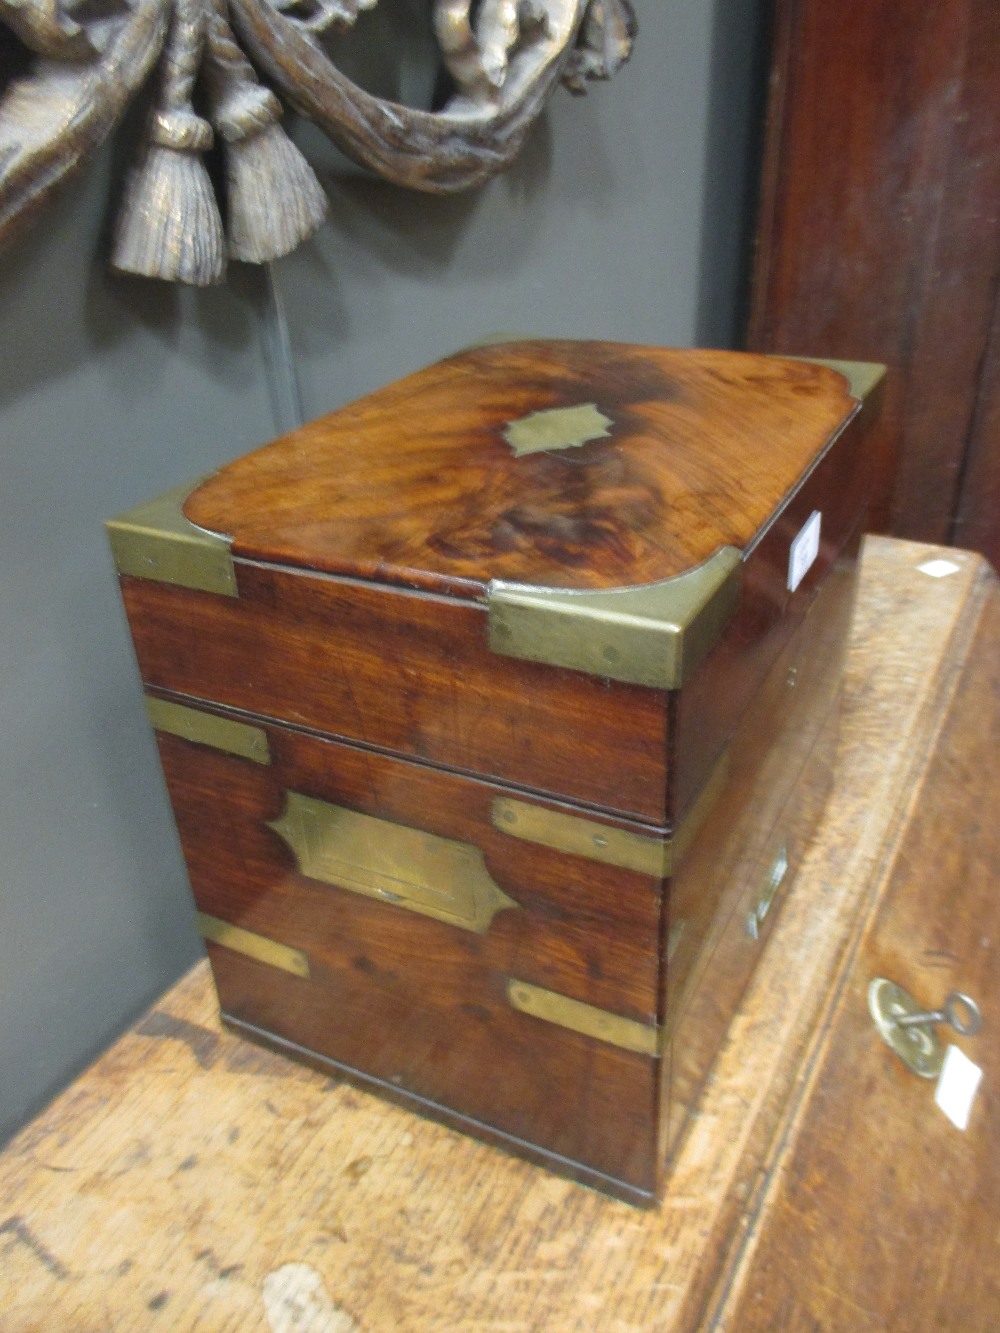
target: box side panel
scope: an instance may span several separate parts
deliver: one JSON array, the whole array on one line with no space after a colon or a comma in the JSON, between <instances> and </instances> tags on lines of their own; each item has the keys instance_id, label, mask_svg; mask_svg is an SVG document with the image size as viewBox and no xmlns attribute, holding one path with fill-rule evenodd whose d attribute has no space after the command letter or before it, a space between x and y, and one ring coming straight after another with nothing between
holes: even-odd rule
<instances>
[{"instance_id":1,"label":"box side panel","mask_svg":"<svg viewBox=\"0 0 1000 1333\"><path fill-rule=\"evenodd\" d=\"M837 732L837 709L828 716L804 767L798 772L789 798L755 858L747 857L725 887L708 940L677 1001L675 1016L665 1039L663 1068L667 1114L660 1123L665 1132L660 1160L673 1155L740 1004L784 899L794 890L794 877L820 820L832 786Z\"/></svg>"},{"instance_id":2,"label":"box side panel","mask_svg":"<svg viewBox=\"0 0 1000 1333\"><path fill-rule=\"evenodd\" d=\"M694 678L675 694L672 722L673 746L668 798L668 820L680 818L712 766L729 743L750 703L758 694L769 671L799 626L837 562L856 545L864 522L870 486L870 460L867 455L870 413L855 417L744 561L742 602L723 639L701 665ZM820 513L818 550L793 589L789 588L790 554L797 537L805 532L813 513Z\"/></svg>"},{"instance_id":3,"label":"box side panel","mask_svg":"<svg viewBox=\"0 0 1000 1333\"><path fill-rule=\"evenodd\" d=\"M770 928L819 819L828 793L835 739L840 679L852 617L857 569L855 540L835 565L804 620L772 668L742 722L727 756L727 783L711 815L693 841L670 886L669 926L673 942L666 976L665 1064L668 1139L663 1150L676 1141L741 999Z\"/></svg>"},{"instance_id":4,"label":"box side panel","mask_svg":"<svg viewBox=\"0 0 1000 1333\"><path fill-rule=\"evenodd\" d=\"M857 541L840 558L806 617L771 668L721 762L724 777L719 796L679 864L670 886L670 928L672 936L665 1008L673 1012L719 912L720 897L734 881L748 877L779 818L830 711L835 705L852 615L857 578Z\"/></svg>"},{"instance_id":5,"label":"box side panel","mask_svg":"<svg viewBox=\"0 0 1000 1333\"><path fill-rule=\"evenodd\" d=\"M160 731L161 754L198 908L209 917L245 933L209 946L223 1013L236 1021L516 1140L622 1185L637 1195L651 1193L654 1183L658 1060L656 1021L663 880L513 838L495 827L491 811L504 789L281 728L265 727L270 762L262 764ZM515 988L556 1000L574 1021L610 1021L611 1041L517 1008ZM459 892L470 878L486 885L487 908L479 913L444 902L454 921L435 918L456 866ZM313 813L334 810L335 830L290 828L295 809ZM410 867L393 858L392 843L401 836Z\"/></svg>"},{"instance_id":6,"label":"box side panel","mask_svg":"<svg viewBox=\"0 0 1000 1333\"><path fill-rule=\"evenodd\" d=\"M275 719L462 772L474 773L663 825L665 821L667 707L661 692L493 655L487 647L487 612L477 605L403 593L236 561L239 597L223 597L127 576L121 582L140 669L146 685Z\"/></svg>"}]
</instances>

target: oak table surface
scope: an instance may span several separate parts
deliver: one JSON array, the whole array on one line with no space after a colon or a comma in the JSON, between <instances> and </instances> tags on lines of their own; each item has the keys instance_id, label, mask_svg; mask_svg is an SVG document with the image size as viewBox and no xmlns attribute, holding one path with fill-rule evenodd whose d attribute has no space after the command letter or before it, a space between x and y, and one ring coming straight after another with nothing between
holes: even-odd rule
<instances>
[{"instance_id":1,"label":"oak table surface","mask_svg":"<svg viewBox=\"0 0 1000 1333\"><path fill-rule=\"evenodd\" d=\"M221 1032L206 964L199 964L0 1155L0 1330L169 1329L342 1333L388 1329L578 1330L781 1329L995 1329L1000 1323L995 1254L999 1209L994 1001L1000 997L992 907L996 895L1000 616L996 578L976 555L874 538L866 546L833 792L821 829L796 879L677 1158L663 1207L647 1213L619 1204ZM986 1016L983 1036L952 1040L986 1069L966 1135L934 1107L934 1085L906 1072L864 1014L864 991L876 965L932 1005L953 988L973 991ZM938 579L919 568L933 558L957 567Z\"/></svg>"}]
</instances>

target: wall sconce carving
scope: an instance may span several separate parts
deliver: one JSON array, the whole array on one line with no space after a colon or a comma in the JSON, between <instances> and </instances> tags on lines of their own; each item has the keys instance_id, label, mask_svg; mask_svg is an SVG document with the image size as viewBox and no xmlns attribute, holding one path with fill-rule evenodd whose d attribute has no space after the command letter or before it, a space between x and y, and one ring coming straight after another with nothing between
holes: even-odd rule
<instances>
[{"instance_id":1,"label":"wall sconce carving","mask_svg":"<svg viewBox=\"0 0 1000 1333\"><path fill-rule=\"evenodd\" d=\"M154 78L153 108L138 156L126 180L111 260L122 271L203 286L223 280L227 257L261 263L285 255L316 230L326 213L326 198L312 170L280 125L283 100L314 122L348 155L397 185L442 194L473 188L509 166L558 82L579 94L588 80L608 78L628 59L636 31L630 0L433 0L434 32L454 90L441 111L414 109L373 96L342 75L322 46L323 32L351 27L377 0L71 0L0 0L0 21L25 60L0 94L0 244L22 229L53 188L106 137L147 78ZM219 140L223 151L225 223L203 155Z\"/></svg>"}]
</instances>

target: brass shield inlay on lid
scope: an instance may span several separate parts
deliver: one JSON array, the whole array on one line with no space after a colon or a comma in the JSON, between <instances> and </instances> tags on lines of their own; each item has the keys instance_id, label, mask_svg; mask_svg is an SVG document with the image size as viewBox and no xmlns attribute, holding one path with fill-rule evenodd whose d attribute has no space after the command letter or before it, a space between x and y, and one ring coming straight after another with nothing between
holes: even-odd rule
<instances>
[{"instance_id":1,"label":"brass shield inlay on lid","mask_svg":"<svg viewBox=\"0 0 1000 1333\"><path fill-rule=\"evenodd\" d=\"M534 412L523 418L509 422L503 434L517 457L543 452L579 447L593 440L609 436L613 421L601 412L594 402L567 407Z\"/></svg>"},{"instance_id":2,"label":"brass shield inlay on lid","mask_svg":"<svg viewBox=\"0 0 1000 1333\"><path fill-rule=\"evenodd\" d=\"M283 816L268 824L294 852L301 872L308 877L427 916L476 933L485 933L497 912L519 906L491 879L480 848L288 791Z\"/></svg>"}]
</instances>

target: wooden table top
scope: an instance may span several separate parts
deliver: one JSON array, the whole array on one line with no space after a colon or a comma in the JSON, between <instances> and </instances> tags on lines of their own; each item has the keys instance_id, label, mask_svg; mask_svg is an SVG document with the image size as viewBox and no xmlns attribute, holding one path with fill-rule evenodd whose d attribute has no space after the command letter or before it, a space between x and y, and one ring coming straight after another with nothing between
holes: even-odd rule
<instances>
[{"instance_id":1,"label":"wooden table top","mask_svg":"<svg viewBox=\"0 0 1000 1333\"><path fill-rule=\"evenodd\" d=\"M268 1330L273 1333L370 1333L374 1330L755 1330L997 1329L1000 1319L996 1250L1000 1213L995 1007L1000 998L995 919L1000 720L1000 605L990 568L970 554L875 538L866 548L833 795L820 832L790 892L698 1112L680 1146L665 1205L643 1214L221 1032L206 963L197 966L0 1155L0 1330ZM907 1072L879 1039L864 1010L864 991L875 967L935 1005L953 987L975 994L987 1025L980 1038L950 1038L986 1071L964 1135L934 1105L934 1086ZM956 568L937 579L919 568L935 558Z\"/></svg>"}]
</instances>

